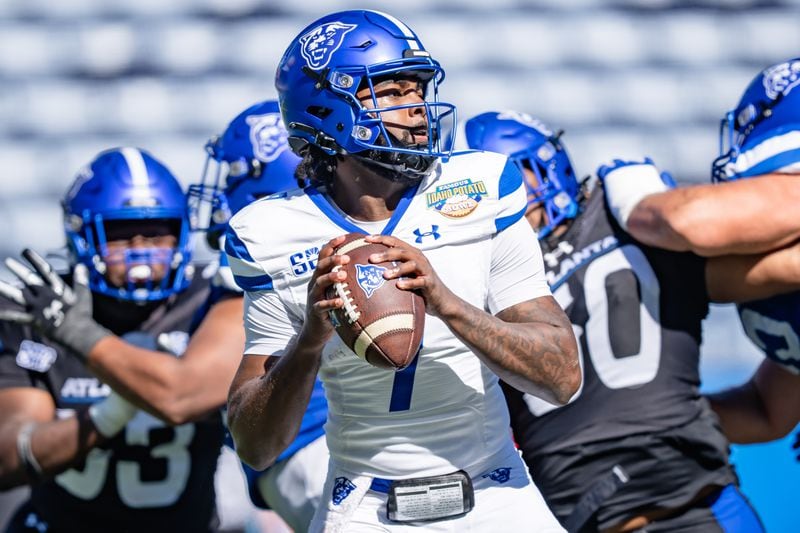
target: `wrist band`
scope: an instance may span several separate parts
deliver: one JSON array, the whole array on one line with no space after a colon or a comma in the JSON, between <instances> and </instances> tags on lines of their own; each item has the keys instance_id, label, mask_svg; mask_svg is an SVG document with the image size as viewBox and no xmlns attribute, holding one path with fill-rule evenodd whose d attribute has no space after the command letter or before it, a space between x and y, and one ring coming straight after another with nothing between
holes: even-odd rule
<instances>
[{"instance_id":1,"label":"wrist band","mask_svg":"<svg viewBox=\"0 0 800 533\"><path fill-rule=\"evenodd\" d=\"M20 429L17 435L16 442L18 455L21 462L30 481L35 482L41 481L43 477L43 472L41 467L33 453L31 444L32 434L37 425L35 422L26 422Z\"/></svg>"},{"instance_id":2,"label":"wrist band","mask_svg":"<svg viewBox=\"0 0 800 533\"><path fill-rule=\"evenodd\" d=\"M632 164L609 171L603 181L609 208L617 221L623 229L628 230L627 223L632 212L638 203L646 196L668 190L669 188L663 181L659 172L654 166L647 164Z\"/></svg>"},{"instance_id":3,"label":"wrist band","mask_svg":"<svg viewBox=\"0 0 800 533\"><path fill-rule=\"evenodd\" d=\"M103 400L97 402L89 408L89 416L97 431L106 438L111 438L121 431L125 426L135 415L138 409L116 393L111 392L108 397Z\"/></svg>"}]
</instances>

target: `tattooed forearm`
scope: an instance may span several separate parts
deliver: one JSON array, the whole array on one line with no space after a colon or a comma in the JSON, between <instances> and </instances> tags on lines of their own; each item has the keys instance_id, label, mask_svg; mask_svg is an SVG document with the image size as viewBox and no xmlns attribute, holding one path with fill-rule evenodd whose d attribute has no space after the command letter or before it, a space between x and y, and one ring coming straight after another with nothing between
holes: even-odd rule
<instances>
[{"instance_id":1,"label":"tattooed forearm","mask_svg":"<svg viewBox=\"0 0 800 533\"><path fill-rule=\"evenodd\" d=\"M552 297L548 296L524 302L504 310L494 317L472 306L461 307L458 313L443 318L453 332L464 342L502 379L519 390L533 394L553 403L564 404L579 389L581 378L576 342L572 328L565 314Z\"/></svg>"}]
</instances>

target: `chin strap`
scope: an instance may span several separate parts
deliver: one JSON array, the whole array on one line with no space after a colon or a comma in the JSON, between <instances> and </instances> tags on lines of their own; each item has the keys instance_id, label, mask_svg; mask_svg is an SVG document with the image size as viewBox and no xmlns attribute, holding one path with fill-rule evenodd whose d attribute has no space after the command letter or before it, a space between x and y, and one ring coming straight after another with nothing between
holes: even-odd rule
<instances>
[{"instance_id":1,"label":"chin strap","mask_svg":"<svg viewBox=\"0 0 800 533\"><path fill-rule=\"evenodd\" d=\"M436 160L436 157L427 157L419 155L375 150L369 150L366 155L352 154L354 158L384 178L394 182L405 183L417 183L429 175Z\"/></svg>"},{"instance_id":2,"label":"chin strap","mask_svg":"<svg viewBox=\"0 0 800 533\"><path fill-rule=\"evenodd\" d=\"M437 158L430 155L423 155L428 145L417 145L405 144L392 134L387 132L392 146L401 146L406 149L413 150L419 150L419 154L377 149L372 149L362 153L351 155L360 161L366 166L374 170L381 176L391 181L403 183L417 183L429 175L433 168ZM385 139L381 138L381 144L386 144Z\"/></svg>"}]
</instances>

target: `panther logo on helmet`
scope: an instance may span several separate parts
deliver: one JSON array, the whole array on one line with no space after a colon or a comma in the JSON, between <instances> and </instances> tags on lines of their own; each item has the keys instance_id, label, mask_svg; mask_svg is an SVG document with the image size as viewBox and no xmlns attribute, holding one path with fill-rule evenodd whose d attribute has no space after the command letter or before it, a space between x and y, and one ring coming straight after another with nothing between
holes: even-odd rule
<instances>
[{"instance_id":1,"label":"panther logo on helmet","mask_svg":"<svg viewBox=\"0 0 800 533\"><path fill-rule=\"evenodd\" d=\"M345 35L357 27L355 24L346 24L338 21L324 24L313 29L301 37L299 41L303 58L306 60L309 67L314 70L319 70L327 66L334 52L340 48L343 42Z\"/></svg>"},{"instance_id":2,"label":"panther logo on helmet","mask_svg":"<svg viewBox=\"0 0 800 533\"><path fill-rule=\"evenodd\" d=\"M287 141L288 135L283 125L280 114L276 113L268 113L270 114L252 115L247 117L246 122L250 128L250 141L253 148L254 157L265 163L271 162L278 158L283 151L287 149L288 145Z\"/></svg>"},{"instance_id":3,"label":"panther logo on helmet","mask_svg":"<svg viewBox=\"0 0 800 533\"><path fill-rule=\"evenodd\" d=\"M793 61L779 64L765 70L763 74L763 82L766 94L770 99L775 100L780 95L786 96L790 91L800 83L800 61Z\"/></svg>"}]
</instances>

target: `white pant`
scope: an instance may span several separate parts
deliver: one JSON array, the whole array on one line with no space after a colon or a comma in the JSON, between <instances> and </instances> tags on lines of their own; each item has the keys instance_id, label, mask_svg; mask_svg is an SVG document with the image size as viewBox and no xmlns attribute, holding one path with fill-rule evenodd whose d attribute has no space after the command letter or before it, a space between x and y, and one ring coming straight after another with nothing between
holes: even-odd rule
<instances>
[{"instance_id":1,"label":"white pant","mask_svg":"<svg viewBox=\"0 0 800 533\"><path fill-rule=\"evenodd\" d=\"M323 494L325 499L315 515L309 531L330 533L347 532L373 532L402 533L424 531L459 533L465 532L482 533L489 531L521 533L525 532L566 533L547 506L538 489L531 480L526 467L517 451L513 449L513 454L507 454L480 473L472 473L475 502L473 509L464 516L432 522L422 522L411 524L392 523L386 517L387 494L368 489L371 478L350 473L331 465ZM350 482L351 492L336 505L331 500L336 479L346 477ZM495 468L511 467L510 479L499 483L488 475Z\"/></svg>"},{"instance_id":2,"label":"white pant","mask_svg":"<svg viewBox=\"0 0 800 533\"><path fill-rule=\"evenodd\" d=\"M258 487L262 497L277 514L296 532L307 531L315 510L319 506L328 468L329 456L324 434L286 460L268 469L258 480Z\"/></svg>"}]
</instances>

